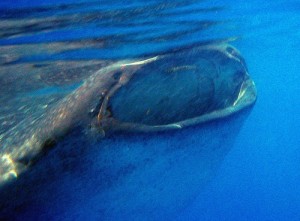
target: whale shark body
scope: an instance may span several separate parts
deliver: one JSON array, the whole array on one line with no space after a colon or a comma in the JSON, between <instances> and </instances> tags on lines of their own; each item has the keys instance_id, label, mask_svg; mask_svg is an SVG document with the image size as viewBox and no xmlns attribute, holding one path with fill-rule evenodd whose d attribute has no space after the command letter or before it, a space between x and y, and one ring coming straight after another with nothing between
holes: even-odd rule
<instances>
[{"instance_id":1,"label":"whale shark body","mask_svg":"<svg viewBox=\"0 0 300 221\"><path fill-rule=\"evenodd\" d=\"M244 59L235 48L227 44L218 44L183 49L138 60L125 60L113 63L97 71L86 79L75 89L38 117L26 119L1 137L0 164L0 209L2 216L27 216L33 218L45 217L51 220L52 211L58 211L71 219L78 215L82 219L90 219L87 214L91 215L92 219L111 220L138 220L145 219L145 214L154 219L161 219L184 207L210 178L228 151L226 147L231 146L249 108L255 103L256 97L255 85L248 73ZM92 136L99 138L94 143L87 140ZM63 208L59 205L62 201L67 205ZM85 192L84 196L80 195L80 191ZM83 203L85 208L80 212Z\"/></svg>"}]
</instances>

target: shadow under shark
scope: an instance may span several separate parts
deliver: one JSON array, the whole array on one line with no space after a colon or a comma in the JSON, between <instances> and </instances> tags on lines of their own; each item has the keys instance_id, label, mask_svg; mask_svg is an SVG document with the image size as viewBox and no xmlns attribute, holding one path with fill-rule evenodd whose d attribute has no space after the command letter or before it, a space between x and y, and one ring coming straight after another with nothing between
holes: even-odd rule
<instances>
[{"instance_id":1,"label":"shadow under shark","mask_svg":"<svg viewBox=\"0 0 300 221\"><path fill-rule=\"evenodd\" d=\"M199 47L191 49L179 50L171 54L166 54L139 61L122 61L103 68L92 75L78 88L62 100L54 107L28 126L26 131L15 130L7 132L6 137L11 137L17 132L19 136L6 142L0 153L0 179L1 183L0 198L0 208L2 217L21 220L28 219L99 220L165 220L192 200L212 176L233 144L234 140L256 97L255 85L248 74L244 60L236 49L226 44ZM87 127L91 136L82 136L82 129ZM91 137L106 138L91 142L86 138Z\"/></svg>"}]
</instances>

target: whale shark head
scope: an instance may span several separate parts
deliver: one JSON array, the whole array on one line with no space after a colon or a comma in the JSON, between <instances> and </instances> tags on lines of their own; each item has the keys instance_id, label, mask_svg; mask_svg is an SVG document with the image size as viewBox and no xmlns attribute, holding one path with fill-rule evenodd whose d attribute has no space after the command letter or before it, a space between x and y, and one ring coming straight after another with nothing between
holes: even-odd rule
<instances>
[{"instance_id":1,"label":"whale shark head","mask_svg":"<svg viewBox=\"0 0 300 221\"><path fill-rule=\"evenodd\" d=\"M10 146L10 151L0 152L0 200L0 220L2 214L10 216L17 210L25 212L30 208L42 205L41 211L49 212L57 203L59 211L62 200L72 207L75 200L80 208L88 201L101 212L101 220L118 220L126 214L132 220L140 220L138 215L141 210L154 217L177 210L179 205L195 195L221 162L241 125L244 116L230 116L254 104L256 97L255 85L248 73L244 60L236 49L226 44L184 49L141 60L133 60L121 61L101 69L90 76L76 89L32 124L26 124L19 130L13 131L11 139L22 146ZM91 143L80 143L81 130L77 131L75 122L83 124L93 124L103 136L95 149ZM44 154L44 148L56 143L57 147ZM79 194L84 190L87 196L94 195L89 199ZM92 114L89 112L91 105L96 107ZM66 136L72 130L78 134ZM26 164L38 158L34 165ZM84 198L83 204L79 199ZM204 125L207 121L211 124ZM72 215L75 211L69 211ZM197 127L190 127L202 124Z\"/></svg>"}]
</instances>

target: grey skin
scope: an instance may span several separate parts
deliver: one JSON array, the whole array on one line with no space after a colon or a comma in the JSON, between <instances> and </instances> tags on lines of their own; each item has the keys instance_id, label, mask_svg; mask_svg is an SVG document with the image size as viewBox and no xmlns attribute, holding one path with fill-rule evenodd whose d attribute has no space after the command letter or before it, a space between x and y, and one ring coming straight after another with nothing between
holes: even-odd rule
<instances>
[{"instance_id":1,"label":"grey skin","mask_svg":"<svg viewBox=\"0 0 300 221\"><path fill-rule=\"evenodd\" d=\"M107 132L124 131L154 132L180 129L184 127L226 117L253 104L256 99L255 85L249 76L244 62L236 49L225 44L216 46L207 46L154 57L145 60L133 61L128 60L119 62L102 69L94 73L78 88L67 96L40 118L31 122L27 122L27 131L15 129L7 132L1 141L0 164L0 186L16 178L41 157L45 151L78 125L90 125L94 128L104 137ZM94 110L95 116L91 118L89 111L99 105L99 110ZM186 80L190 77L196 78L190 81ZM166 89L170 84L171 88Z\"/></svg>"},{"instance_id":2,"label":"grey skin","mask_svg":"<svg viewBox=\"0 0 300 221\"><path fill-rule=\"evenodd\" d=\"M139 64L127 67L126 63L132 63L129 61L124 61L121 63L116 63L100 70L91 76L76 90L61 101L44 115L32 122L22 122L22 124L29 125L26 131L15 128L7 133L4 137L0 155L0 185L12 179L17 177L38 158L47 148L52 146L55 142L59 140L74 127L78 125L88 123L89 117L88 113L97 101L114 85L120 84L136 70L142 66Z\"/></svg>"}]
</instances>

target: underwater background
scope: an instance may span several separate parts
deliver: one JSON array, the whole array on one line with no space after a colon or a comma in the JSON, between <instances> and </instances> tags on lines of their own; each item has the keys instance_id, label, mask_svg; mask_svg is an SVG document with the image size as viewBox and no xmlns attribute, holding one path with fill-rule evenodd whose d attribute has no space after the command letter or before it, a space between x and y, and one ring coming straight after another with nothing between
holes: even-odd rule
<instances>
[{"instance_id":1,"label":"underwater background","mask_svg":"<svg viewBox=\"0 0 300 221\"><path fill-rule=\"evenodd\" d=\"M242 125L230 146L221 147L227 150L212 176L198 192L189 199L189 203L168 217L161 216L162 220L300 220L300 98L300 52L300 5L299 1L280 0L262 2L257 0L247 1L238 0L218 1L74 1L15 1L0 1L0 3L1 99L1 117L6 119L6 113L19 106L9 105L7 110L4 106L15 96L14 91L4 85L13 85L19 94L33 88L36 96L58 94L58 97L77 87L76 83L86 77L82 75L71 76L66 73L57 73L53 76L51 70L60 64L62 68L67 68L63 61L72 61L75 67L80 67L85 62L89 62L91 73L103 65L102 60L110 61L128 58L139 58L159 54L179 47L190 47L210 43L228 41L237 48L245 59L250 74L257 86L258 98L251 112ZM92 205L97 205L99 198L87 199L85 190L75 194L79 203L73 207L67 203L55 207L44 216L45 220L102 220ZM51 62L43 76L43 83L35 76L21 76L14 72L20 68L13 65L25 65L20 69L26 68L26 64L45 62ZM19 220L34 220L35 213L43 213L45 208L29 207ZM2 119L1 132L15 124L13 119L10 126ZM60 191L67 191L70 180L65 179ZM150 145L159 146L163 139L161 135L157 140L152 140ZM152 220L141 212L137 220ZM172 135L180 141L183 132ZM195 139L194 145L201 145L203 141ZM50 82L51 87L45 86L44 82ZM60 210L65 210L64 215L60 217ZM75 217L69 214L76 214L80 209L80 213ZM83 177L94 177L95 173ZM187 133L194 133L191 128ZM143 145L143 138L138 144ZM37 219L42 220L42 214ZM124 214L123 220L128 220Z\"/></svg>"}]
</instances>

